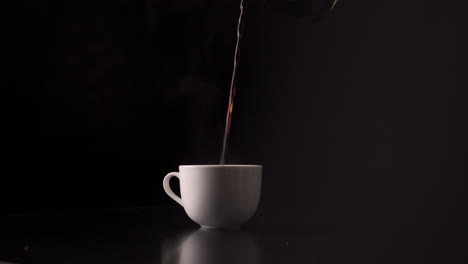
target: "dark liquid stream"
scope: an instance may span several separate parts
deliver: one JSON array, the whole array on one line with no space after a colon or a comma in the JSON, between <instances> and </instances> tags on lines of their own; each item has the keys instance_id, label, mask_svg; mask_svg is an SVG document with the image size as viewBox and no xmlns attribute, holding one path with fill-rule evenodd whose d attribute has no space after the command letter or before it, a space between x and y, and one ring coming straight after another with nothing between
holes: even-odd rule
<instances>
[{"instance_id":1,"label":"dark liquid stream","mask_svg":"<svg viewBox=\"0 0 468 264\"><path fill-rule=\"evenodd\" d=\"M226 154L229 135L231 127L232 116L234 104L234 99L236 91L237 75L238 66L240 58L240 42L242 37L244 13L245 8L244 1L245 0L241 0L240 5L240 11L239 18L237 26L237 37L234 55L234 62L231 80L230 84L230 88L228 108L226 117L225 132L224 131L223 145L220 160L220 164L223 165L225 164L225 158Z\"/></svg>"}]
</instances>

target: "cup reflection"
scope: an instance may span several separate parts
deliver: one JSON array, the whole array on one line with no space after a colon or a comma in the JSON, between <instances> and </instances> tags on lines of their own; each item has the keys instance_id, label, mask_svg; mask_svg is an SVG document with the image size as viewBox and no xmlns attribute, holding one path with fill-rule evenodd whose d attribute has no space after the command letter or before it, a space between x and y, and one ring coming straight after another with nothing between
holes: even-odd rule
<instances>
[{"instance_id":1,"label":"cup reflection","mask_svg":"<svg viewBox=\"0 0 468 264\"><path fill-rule=\"evenodd\" d=\"M246 264L256 264L260 263L260 255L258 246L250 233L239 230L217 230L199 229L184 236L179 240L172 243L168 242L164 244L162 252L162 264L220 264L218 263L229 264L239 263Z\"/></svg>"}]
</instances>

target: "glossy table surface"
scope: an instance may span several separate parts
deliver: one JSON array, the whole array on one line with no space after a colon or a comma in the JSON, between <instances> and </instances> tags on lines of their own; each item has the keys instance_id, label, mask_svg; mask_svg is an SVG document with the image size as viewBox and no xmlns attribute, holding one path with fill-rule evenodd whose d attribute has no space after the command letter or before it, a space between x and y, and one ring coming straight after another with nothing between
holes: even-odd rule
<instances>
[{"instance_id":1,"label":"glossy table surface","mask_svg":"<svg viewBox=\"0 0 468 264\"><path fill-rule=\"evenodd\" d=\"M257 223L255 219L238 230L203 230L189 220L179 207L153 207L148 208L75 210L67 212L14 215L0 217L0 263L178 263L182 264L241 263L423 263L463 263L463 259L457 254L463 245L447 243L442 236L433 239L428 235L413 233L411 226L395 235L385 231L385 226L353 225L306 225Z\"/></svg>"}]
</instances>

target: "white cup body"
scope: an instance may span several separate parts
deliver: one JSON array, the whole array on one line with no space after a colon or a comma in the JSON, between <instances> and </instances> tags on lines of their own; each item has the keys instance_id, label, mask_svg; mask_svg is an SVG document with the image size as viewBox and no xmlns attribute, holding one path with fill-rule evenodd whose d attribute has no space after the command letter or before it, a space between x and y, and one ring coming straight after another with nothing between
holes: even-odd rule
<instances>
[{"instance_id":1,"label":"white cup body","mask_svg":"<svg viewBox=\"0 0 468 264\"><path fill-rule=\"evenodd\" d=\"M259 204L261 189L262 167L258 165L189 165L185 166L179 166L179 173L171 173L166 176L165 180L164 187L169 196L181 204L190 218L197 223L206 228L226 228L237 227L251 218L255 212ZM181 198L177 197L170 189L169 185L169 181L172 176L178 176L180 181Z\"/></svg>"}]
</instances>

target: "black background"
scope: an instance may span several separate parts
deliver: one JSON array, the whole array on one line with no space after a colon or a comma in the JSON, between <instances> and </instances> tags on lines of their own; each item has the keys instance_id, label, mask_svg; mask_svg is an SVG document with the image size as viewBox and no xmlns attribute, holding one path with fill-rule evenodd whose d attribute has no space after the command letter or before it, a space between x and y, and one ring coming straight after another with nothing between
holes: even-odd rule
<instances>
[{"instance_id":1,"label":"black background","mask_svg":"<svg viewBox=\"0 0 468 264\"><path fill-rule=\"evenodd\" d=\"M411 224L411 230L430 239L448 235L461 238L465 221L466 91L468 76L467 39L467 2L462 0L436 1L376 1L370 0L342 1L318 23L313 16L286 16L283 8L275 8L260 0L250 0L246 16L239 80L227 163L264 164L264 176L261 206L256 216L257 222L299 223L390 224L388 232L396 232ZM15 1L3 8L6 20L3 36L1 104L2 112L0 213L85 207L130 206L176 204L163 194L161 183L166 172L177 170L178 164L217 164L220 154L239 3L230 0L168 1L146 0L82 1Z\"/></svg>"}]
</instances>

